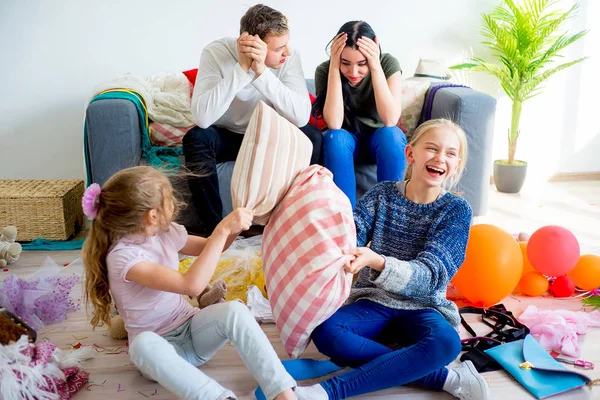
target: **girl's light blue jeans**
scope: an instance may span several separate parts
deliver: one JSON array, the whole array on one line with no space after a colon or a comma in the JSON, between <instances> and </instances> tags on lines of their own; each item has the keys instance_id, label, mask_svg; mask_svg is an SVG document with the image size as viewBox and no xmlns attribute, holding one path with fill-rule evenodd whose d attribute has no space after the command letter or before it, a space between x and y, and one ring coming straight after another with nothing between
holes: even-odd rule
<instances>
[{"instance_id":1,"label":"girl's light blue jeans","mask_svg":"<svg viewBox=\"0 0 600 400\"><path fill-rule=\"evenodd\" d=\"M349 198L354 209L356 202L356 180L354 166L354 161L358 158L370 162L375 162L377 166L377 182L402 180L406 165L406 160L404 151L407 141L405 134L396 126L379 128L372 132L367 132L357 135L344 129L329 130L324 133L323 142L323 165L333 173L334 182Z\"/></svg>"},{"instance_id":2,"label":"girl's light blue jeans","mask_svg":"<svg viewBox=\"0 0 600 400\"><path fill-rule=\"evenodd\" d=\"M228 302L210 306L203 309L186 323L162 337L154 332L143 332L135 337L129 349L131 359L144 376L157 382L181 399L210 400L219 400L236 397L233 392L223 387L196 367L205 363L223 346L230 340L240 355L243 361L263 390L267 399L272 399L285 390L296 386L296 382L286 371L266 336L245 305L238 302Z\"/></svg>"}]
</instances>

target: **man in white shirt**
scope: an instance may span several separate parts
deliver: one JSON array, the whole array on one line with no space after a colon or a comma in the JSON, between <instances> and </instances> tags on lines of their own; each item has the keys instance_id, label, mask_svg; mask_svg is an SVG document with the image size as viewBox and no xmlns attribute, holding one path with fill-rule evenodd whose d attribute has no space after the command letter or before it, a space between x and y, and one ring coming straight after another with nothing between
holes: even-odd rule
<instances>
[{"instance_id":1,"label":"man in white shirt","mask_svg":"<svg viewBox=\"0 0 600 400\"><path fill-rule=\"evenodd\" d=\"M201 177L190 178L189 182L193 203L203 225L204 234L210 234L222 218L222 205L219 193L216 164L236 159L246 129L253 111L260 100L271 106L281 115L297 126L306 134L313 144L311 163L319 163L322 139L322 134L314 127L307 125L311 109L311 105L299 54L291 52L288 46L289 34L287 19L282 13L261 3L250 8L240 20L240 37L219 39L206 46L202 53L192 99L192 114L197 125L186 134L183 140L183 148L187 168Z\"/></svg>"}]
</instances>

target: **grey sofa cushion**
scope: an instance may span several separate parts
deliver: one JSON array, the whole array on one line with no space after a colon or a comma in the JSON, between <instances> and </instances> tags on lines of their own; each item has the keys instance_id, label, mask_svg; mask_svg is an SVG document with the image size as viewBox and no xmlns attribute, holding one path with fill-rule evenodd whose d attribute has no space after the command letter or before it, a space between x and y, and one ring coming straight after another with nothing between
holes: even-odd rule
<instances>
[{"instance_id":1,"label":"grey sofa cushion","mask_svg":"<svg viewBox=\"0 0 600 400\"><path fill-rule=\"evenodd\" d=\"M478 216L483 215L487 212L489 179L492 166L491 158L496 102L494 98L486 94L462 87L449 87L438 90L434 99L431 119L442 118L450 119L462 127L466 134L468 143L468 160L464 174L458 186L458 190L471 206L473 210L473 215Z\"/></svg>"},{"instance_id":2,"label":"grey sofa cushion","mask_svg":"<svg viewBox=\"0 0 600 400\"><path fill-rule=\"evenodd\" d=\"M139 165L141 158L141 132L138 113L137 109L133 102L120 99L104 99L90 104L86 110L87 146L89 161L89 166L92 181L103 185L106 180L116 172L123 169Z\"/></svg>"}]
</instances>

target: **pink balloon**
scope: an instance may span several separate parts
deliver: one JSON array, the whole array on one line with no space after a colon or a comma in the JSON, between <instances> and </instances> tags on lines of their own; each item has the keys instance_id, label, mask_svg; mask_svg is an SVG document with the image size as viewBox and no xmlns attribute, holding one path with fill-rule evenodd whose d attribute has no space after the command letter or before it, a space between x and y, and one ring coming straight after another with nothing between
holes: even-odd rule
<instances>
[{"instance_id":1,"label":"pink balloon","mask_svg":"<svg viewBox=\"0 0 600 400\"><path fill-rule=\"evenodd\" d=\"M527 255L530 262L535 269L541 273L548 276L561 276L566 274L572 270L578 262L580 254L580 249L579 244L575 236L570 231L563 227L551 225L543 227L535 231L531 236L527 244Z\"/></svg>"}]
</instances>

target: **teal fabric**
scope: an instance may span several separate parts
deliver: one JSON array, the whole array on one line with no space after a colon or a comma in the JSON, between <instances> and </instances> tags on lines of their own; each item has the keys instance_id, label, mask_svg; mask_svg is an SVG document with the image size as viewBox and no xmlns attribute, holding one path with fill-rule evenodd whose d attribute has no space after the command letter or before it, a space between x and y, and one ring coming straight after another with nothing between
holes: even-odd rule
<instances>
[{"instance_id":1,"label":"teal fabric","mask_svg":"<svg viewBox=\"0 0 600 400\"><path fill-rule=\"evenodd\" d=\"M54 251L63 250L78 250L82 248L85 239L78 240L64 241L55 241L43 239L35 239L33 242L27 243L22 244L22 248L27 251L38 250Z\"/></svg>"},{"instance_id":2,"label":"teal fabric","mask_svg":"<svg viewBox=\"0 0 600 400\"><path fill-rule=\"evenodd\" d=\"M493 358L537 399L541 399L584 386L590 379L584 375L567 368L551 357L531 335L527 335L525 339L507 343L484 351ZM530 369L523 369L519 366L526 361L530 362L534 366Z\"/></svg>"},{"instance_id":3,"label":"teal fabric","mask_svg":"<svg viewBox=\"0 0 600 400\"><path fill-rule=\"evenodd\" d=\"M177 170L180 166L180 161L178 157L182 154L182 148L175 148L155 146L151 143L148 130L146 126L146 112L143 106L143 99L139 94L116 91L111 91L95 96L90 102L90 104L96 101L106 99L123 99L128 100L134 103L138 111L142 133L142 155L150 166L167 170ZM87 123L84 122L84 154L86 170L87 187L92 183L89 160L88 141Z\"/></svg>"}]
</instances>

